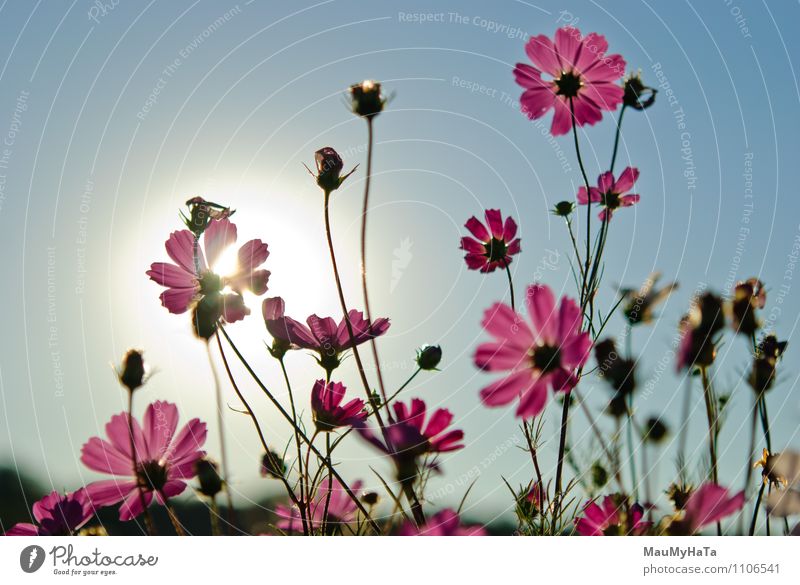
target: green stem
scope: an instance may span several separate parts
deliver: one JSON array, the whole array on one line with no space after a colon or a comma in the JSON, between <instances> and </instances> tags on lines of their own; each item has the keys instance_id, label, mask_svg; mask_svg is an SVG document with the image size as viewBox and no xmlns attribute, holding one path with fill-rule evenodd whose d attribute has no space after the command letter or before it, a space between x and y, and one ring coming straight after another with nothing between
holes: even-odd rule
<instances>
[{"instance_id":1,"label":"green stem","mask_svg":"<svg viewBox=\"0 0 800 585\"><path fill-rule=\"evenodd\" d=\"M562 490L562 477L567 435L567 431L570 403L570 398L569 394L565 394L561 421L559 445L555 482L554 504L553 517L553 531L555 535L556 526L555 524L559 514L559 510L561 506Z\"/></svg>"},{"instance_id":2,"label":"green stem","mask_svg":"<svg viewBox=\"0 0 800 585\"><path fill-rule=\"evenodd\" d=\"M509 264L505 262L505 270L507 275L509 287L510 295L511 306L512 310L516 311L515 306L515 299L513 283L512 276Z\"/></svg>"},{"instance_id":3,"label":"green stem","mask_svg":"<svg viewBox=\"0 0 800 585\"><path fill-rule=\"evenodd\" d=\"M709 444L709 452L711 468L711 478L714 484L719 484L718 475L717 449L718 427L718 423L714 401L714 395L706 366L702 366L700 369L708 423L709 436L708 440ZM717 521L717 532L721 537L721 524Z\"/></svg>"},{"instance_id":4,"label":"green stem","mask_svg":"<svg viewBox=\"0 0 800 585\"><path fill-rule=\"evenodd\" d=\"M230 486L230 476L228 462L224 423L222 390L216 366L211 353L210 343L206 340L207 355L214 382L217 416L217 422L219 434L220 450L220 464L222 469L224 490L226 495L227 507L227 516L229 527L229 532L235 525L234 515L235 514Z\"/></svg>"},{"instance_id":5,"label":"green stem","mask_svg":"<svg viewBox=\"0 0 800 585\"><path fill-rule=\"evenodd\" d=\"M752 519L750 526L749 535L753 536L755 532L758 514L763 496L766 485L763 481L755 503Z\"/></svg>"},{"instance_id":6,"label":"green stem","mask_svg":"<svg viewBox=\"0 0 800 585\"><path fill-rule=\"evenodd\" d=\"M333 244L329 213L330 192L326 190L324 198L324 216L326 236L340 304L343 312L348 333L357 367L368 401L371 406L385 442L390 451L395 451L387 431L378 407L370 389L362 361L356 345L354 331L348 315L347 305L344 296ZM416 522L420 527L425 523L424 514L412 486L406 484L404 488L406 495L412 503L412 510Z\"/></svg>"},{"instance_id":7,"label":"green stem","mask_svg":"<svg viewBox=\"0 0 800 585\"><path fill-rule=\"evenodd\" d=\"M610 170L613 174L615 163L617 156L623 118L626 107L627 106L623 104L622 108L621 108L619 117L617 121L617 127L615 136L613 149L611 161L610 166Z\"/></svg>"},{"instance_id":8,"label":"green stem","mask_svg":"<svg viewBox=\"0 0 800 585\"><path fill-rule=\"evenodd\" d=\"M573 99L569 98L572 121L572 128L576 155L587 193L587 214L586 219L587 223L586 232L586 251L584 275L582 286L581 299L581 306L582 312L588 300L588 281L586 280L589 273L591 250L591 208L592 206L590 186L583 162L579 145L577 130L577 124L575 116Z\"/></svg>"},{"instance_id":9,"label":"green stem","mask_svg":"<svg viewBox=\"0 0 800 585\"><path fill-rule=\"evenodd\" d=\"M389 403L394 400L413 380L423 369L418 367L412 375L390 396L388 398L380 407L386 406L388 410Z\"/></svg>"},{"instance_id":10,"label":"green stem","mask_svg":"<svg viewBox=\"0 0 800 585\"><path fill-rule=\"evenodd\" d=\"M166 510L170 520L178 536L187 536L172 506L167 499L165 495L161 492L161 498L163 499Z\"/></svg>"},{"instance_id":11,"label":"green stem","mask_svg":"<svg viewBox=\"0 0 800 585\"><path fill-rule=\"evenodd\" d=\"M378 353L377 343L372 331L372 316L369 299L367 280L367 222L369 207L369 200L372 171L373 146L374 142L373 117L367 117L368 139L366 174L363 201L360 241L361 250L361 279L365 313L370 334L370 344L375 364L379 388L383 402L388 401L382 374L381 364ZM391 422L392 418L390 411L386 414Z\"/></svg>"},{"instance_id":12,"label":"green stem","mask_svg":"<svg viewBox=\"0 0 800 585\"><path fill-rule=\"evenodd\" d=\"M295 445L296 447L300 489L301 494L308 493L306 486L308 479L308 468L304 469L302 463L302 451L300 438L294 431ZM295 429L299 427L296 409L290 380L282 356L279 360L280 365L287 388L290 404L291 413ZM304 532L311 527L311 517L307 518L311 501L306 496L306 506L300 507L301 516L303 521Z\"/></svg>"},{"instance_id":13,"label":"green stem","mask_svg":"<svg viewBox=\"0 0 800 585\"><path fill-rule=\"evenodd\" d=\"M270 458L270 462L274 469L278 469L279 465L273 459L261 427L258 420L248 402L240 390L235 380L221 342L218 330L215 334L222 361L232 387L253 423L266 456ZM280 478L286 489L288 496L292 501L301 511L301 517L305 520L305 508L301 499L297 498L291 486L285 477L282 474Z\"/></svg>"},{"instance_id":14,"label":"green stem","mask_svg":"<svg viewBox=\"0 0 800 585\"><path fill-rule=\"evenodd\" d=\"M233 342L224 327L220 326L219 328L236 355L251 377L281 415L296 431L304 443L310 444L310 440L302 430L293 423L291 416L269 390L264 384ZM380 528L370 515L359 499L335 468L326 460L316 447L310 446L314 453L319 459L324 461L332 474L342 486L348 496L365 517L376 534L380 534Z\"/></svg>"},{"instance_id":15,"label":"green stem","mask_svg":"<svg viewBox=\"0 0 800 585\"><path fill-rule=\"evenodd\" d=\"M142 507L144 519L145 527L149 535L156 535L155 530L145 497L141 478L139 478L138 461L134 436L133 415L133 390L128 390L128 420L130 443L133 468L133 474L137 481L137 489L139 496L140 504Z\"/></svg>"}]
</instances>

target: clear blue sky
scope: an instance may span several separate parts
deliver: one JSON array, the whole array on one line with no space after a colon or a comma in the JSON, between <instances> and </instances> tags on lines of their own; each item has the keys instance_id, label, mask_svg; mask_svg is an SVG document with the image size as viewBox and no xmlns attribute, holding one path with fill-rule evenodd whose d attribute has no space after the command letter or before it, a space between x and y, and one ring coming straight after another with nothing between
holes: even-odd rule
<instances>
[{"instance_id":1,"label":"clear blue sky","mask_svg":"<svg viewBox=\"0 0 800 585\"><path fill-rule=\"evenodd\" d=\"M512 73L528 34L549 34L569 17L583 32L600 31L649 84L669 83L675 102L662 90L651 110L627 113L619 169L629 163L641 169L639 205L616 215L611 236L600 305L612 303L615 282L635 286L654 269L680 281L681 288L662 309L659 324L634 332L643 380L652 380L653 391L639 402L639 416L662 413L673 428L679 425L682 384L670 358L676 324L697 287L729 288L733 281L757 274L768 284L775 331L791 341L778 386L769 397L776 447L797 446L799 344L792 339L800 314L794 261L800 234L798 105L796 2L455 2L225 2L124 2L104 11L88 0L54 3L11 1L0 4L0 211L0 246L7 266L1 300L5 311L0 360L0 460L27 470L60 490L96 478L78 462L80 445L125 403L110 367L130 345L143 348L158 373L139 397L139 411L155 397L178 402L184 417L214 418L213 394L204 347L189 334L188 320L165 312L144 272L152 261L165 259L163 240L178 225L177 208L190 196L201 195L233 205L242 238L260 237L270 244L271 294L283 295L292 316L337 313L337 304L324 244L320 194L301 165L321 146L332 145L361 170L335 198L333 220L350 299L357 300L357 233L365 153L365 126L348 112L342 91L365 77L380 79L395 98L378 121L369 269L376 313L394 322L381 347L389 386L396 387L412 372L414 347L436 341L444 346L443 372L417 378L408 393L453 410L468 447L444 460L445 476L431 485L442 497L434 506L457 502L476 471L481 475L470 499L471 512L491 519L511 506L501 475L516 485L530 479L529 459L514 446L520 435L511 409L485 410L476 396L489 377L476 372L471 362L483 309L506 293L505 277L466 272L457 245L466 218L497 206L520 222L523 251L513 265L518 288L537 278L573 296L564 226L547 212L553 203L573 196L580 179L569 135L554 140L519 113ZM734 393L722 440L722 483L740 485L750 397L741 379L748 365L745 343L728 335L715 373L718 389ZM237 498L257 498L278 486L258 478L258 443L246 419L230 412ZM277 365L268 360L260 342L267 337L255 306L252 319L231 329L271 386L285 399ZM610 116L582 136L591 178L607 167L615 122ZM311 358L299 352L287 360L302 402L319 373ZM342 450L344 474L354 480L375 454L354 441ZM699 389L695 389L696 406L688 431L696 465L704 453ZM287 439L287 429L248 386L276 446ZM573 428L576 453L585 458L598 451L579 414ZM589 378L581 386L597 416L609 394L601 381ZM551 404L545 427L546 468L554 461L558 412ZM667 451L659 465L659 487L673 478L675 452ZM357 393L358 383L350 360L339 377ZM393 280L392 263L399 249L411 257ZM409 22L414 14L432 15L427 22ZM210 433L209 451L217 453L216 433ZM620 334L623 322L615 318L610 332Z\"/></svg>"}]
</instances>

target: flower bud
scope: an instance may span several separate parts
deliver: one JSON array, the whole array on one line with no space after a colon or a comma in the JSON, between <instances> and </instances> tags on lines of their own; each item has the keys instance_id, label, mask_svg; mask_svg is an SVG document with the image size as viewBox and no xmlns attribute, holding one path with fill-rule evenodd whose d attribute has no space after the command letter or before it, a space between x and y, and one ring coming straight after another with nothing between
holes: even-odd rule
<instances>
[{"instance_id":1,"label":"flower bud","mask_svg":"<svg viewBox=\"0 0 800 585\"><path fill-rule=\"evenodd\" d=\"M386 102L381 92L381 84L372 80L366 80L350 87L352 110L356 115L369 118L378 115L383 109Z\"/></svg>"},{"instance_id":2,"label":"flower bud","mask_svg":"<svg viewBox=\"0 0 800 585\"><path fill-rule=\"evenodd\" d=\"M674 506L677 511L683 510L686 503L693 492L694 488L691 484L679 483L672 483L667 491L668 498L672 501Z\"/></svg>"},{"instance_id":3,"label":"flower bud","mask_svg":"<svg viewBox=\"0 0 800 585\"><path fill-rule=\"evenodd\" d=\"M669 432L667 427L658 417L651 417L646 421L643 433L643 440L658 444L667 437Z\"/></svg>"},{"instance_id":4,"label":"flower bud","mask_svg":"<svg viewBox=\"0 0 800 585\"><path fill-rule=\"evenodd\" d=\"M186 226L196 237L200 237L211 222L211 221L225 218L231 216L235 211L219 204L207 201L200 197L194 197L186 201L186 205L189 209L189 216L181 212L181 216Z\"/></svg>"},{"instance_id":5,"label":"flower bud","mask_svg":"<svg viewBox=\"0 0 800 585\"><path fill-rule=\"evenodd\" d=\"M606 469L599 461L595 461L591 468L591 472L592 484L597 488L601 488L605 486L608 482L609 477Z\"/></svg>"},{"instance_id":6,"label":"flower bud","mask_svg":"<svg viewBox=\"0 0 800 585\"><path fill-rule=\"evenodd\" d=\"M260 472L262 477L272 477L278 479L284 477L287 469L282 457L277 453L271 450L263 455L262 459Z\"/></svg>"},{"instance_id":7,"label":"flower bud","mask_svg":"<svg viewBox=\"0 0 800 585\"><path fill-rule=\"evenodd\" d=\"M142 353L138 350L130 349L123 358L121 369L118 372L120 383L132 392L143 385L145 381L145 370Z\"/></svg>"},{"instance_id":8,"label":"flower bud","mask_svg":"<svg viewBox=\"0 0 800 585\"><path fill-rule=\"evenodd\" d=\"M736 332L740 333L748 337L755 335L762 325L756 313L756 309L762 309L766 302L766 293L763 284L759 279L752 278L740 283L735 286L733 298L731 302L732 324Z\"/></svg>"},{"instance_id":9,"label":"flower bud","mask_svg":"<svg viewBox=\"0 0 800 585\"><path fill-rule=\"evenodd\" d=\"M423 370L435 370L440 362L442 357L442 348L438 345L425 345L417 350L417 354L416 361L419 368Z\"/></svg>"},{"instance_id":10,"label":"flower bud","mask_svg":"<svg viewBox=\"0 0 800 585\"><path fill-rule=\"evenodd\" d=\"M376 492L365 492L361 495L360 499L363 504L367 506L374 506L378 504L380 500L380 495Z\"/></svg>"},{"instance_id":11,"label":"flower bud","mask_svg":"<svg viewBox=\"0 0 800 585\"><path fill-rule=\"evenodd\" d=\"M221 295L218 293L213 293L205 296L197 303L193 310L192 317L192 321L194 332L198 337L207 341L214 335L217 330L218 322L221 315Z\"/></svg>"},{"instance_id":12,"label":"flower bud","mask_svg":"<svg viewBox=\"0 0 800 585\"><path fill-rule=\"evenodd\" d=\"M566 218L570 216L574 210L575 206L574 202L565 200L557 203L551 212L552 213L557 216Z\"/></svg>"},{"instance_id":13,"label":"flower bud","mask_svg":"<svg viewBox=\"0 0 800 585\"><path fill-rule=\"evenodd\" d=\"M198 491L202 494L210 498L215 497L223 488L223 482L219 474L218 468L217 464L208 458L204 457L196 461L194 465L194 470L197 476L200 486Z\"/></svg>"},{"instance_id":14,"label":"flower bud","mask_svg":"<svg viewBox=\"0 0 800 585\"><path fill-rule=\"evenodd\" d=\"M317 185L325 192L329 193L339 188L344 181L355 171L356 167L342 177L341 173L344 166L341 158L337 151L331 147L325 147L315 152L315 159L316 173L308 169L311 174L316 178Z\"/></svg>"},{"instance_id":15,"label":"flower bud","mask_svg":"<svg viewBox=\"0 0 800 585\"><path fill-rule=\"evenodd\" d=\"M643 110L652 106L655 101L657 90L643 84L640 73L630 75L625 79L623 89L623 104L637 110Z\"/></svg>"}]
</instances>

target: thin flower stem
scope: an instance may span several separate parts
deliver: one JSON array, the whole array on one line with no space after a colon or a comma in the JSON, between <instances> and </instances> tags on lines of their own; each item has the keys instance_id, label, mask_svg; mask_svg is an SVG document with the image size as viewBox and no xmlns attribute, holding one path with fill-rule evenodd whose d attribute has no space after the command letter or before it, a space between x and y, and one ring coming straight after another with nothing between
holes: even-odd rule
<instances>
[{"instance_id":1,"label":"thin flower stem","mask_svg":"<svg viewBox=\"0 0 800 585\"><path fill-rule=\"evenodd\" d=\"M178 536L186 536L186 533L183 528L180 521L177 516L172 506L169 502L164 494L160 493L161 498L163 499L166 510L170 520Z\"/></svg>"},{"instance_id":2,"label":"thin flower stem","mask_svg":"<svg viewBox=\"0 0 800 585\"><path fill-rule=\"evenodd\" d=\"M308 483L308 468L303 469L302 460L302 451L300 438L295 431L294 434L296 449L300 488L301 494L308 493L304 484ZM295 429L299 426L290 379L284 363L283 356L279 360L280 365L287 388L290 404L291 413ZM310 500L307 495L306 500L307 506L300 507L301 516L305 517L308 513L308 506L310 506ZM310 516L307 520L309 527L311 526ZM306 521L304 518L304 525Z\"/></svg>"},{"instance_id":3,"label":"thin flower stem","mask_svg":"<svg viewBox=\"0 0 800 585\"><path fill-rule=\"evenodd\" d=\"M323 514L323 526L322 530L324 535L328 533L328 512L333 490L332 477L329 470L327 481L328 481L328 489ZM331 455L332 451L330 437L330 433L326 433L326 457L329 462L331 461Z\"/></svg>"},{"instance_id":4,"label":"thin flower stem","mask_svg":"<svg viewBox=\"0 0 800 585\"><path fill-rule=\"evenodd\" d=\"M630 468L631 468L632 493L634 500L638 500L638 478L636 468L633 426L633 393L630 393L628 397L627 430L627 435L629 451ZM647 473L644 469L643 473Z\"/></svg>"},{"instance_id":5,"label":"thin flower stem","mask_svg":"<svg viewBox=\"0 0 800 585\"><path fill-rule=\"evenodd\" d=\"M360 235L361 267L361 279L365 313L370 334L370 344L375 364L379 388L382 400L386 403L387 399L382 373L381 364L378 353L377 343L372 330L372 316L369 299L367 280L367 222L369 207L369 200L372 170L372 165L374 138L373 117L366 117L368 131L367 158L365 183L363 201L361 231ZM386 414L391 422L392 415L390 411Z\"/></svg>"},{"instance_id":6,"label":"thin flower stem","mask_svg":"<svg viewBox=\"0 0 800 585\"><path fill-rule=\"evenodd\" d=\"M570 219L566 217L566 222L572 245L576 257L576 261L580 272L581 279L585 278L584 273L584 269L581 258L576 239L572 227L572 223Z\"/></svg>"},{"instance_id":7,"label":"thin flower stem","mask_svg":"<svg viewBox=\"0 0 800 585\"><path fill-rule=\"evenodd\" d=\"M610 170L613 174L616 159L617 157L619 143L621 134L621 130L624 113L626 108L624 103L621 109L619 117L617 121L617 125L614 142L611 161L610 166Z\"/></svg>"},{"instance_id":8,"label":"thin flower stem","mask_svg":"<svg viewBox=\"0 0 800 585\"><path fill-rule=\"evenodd\" d=\"M423 369L418 367L412 375L382 404L381 403L380 407L386 406L388 410L389 403L394 400L413 380Z\"/></svg>"},{"instance_id":9,"label":"thin flower stem","mask_svg":"<svg viewBox=\"0 0 800 585\"><path fill-rule=\"evenodd\" d=\"M763 496L766 485L763 481L758 493L754 508L753 514L750 526L749 533L750 536L753 536L755 532L757 522L758 514Z\"/></svg>"},{"instance_id":10,"label":"thin flower stem","mask_svg":"<svg viewBox=\"0 0 800 585\"><path fill-rule=\"evenodd\" d=\"M709 445L709 452L711 468L711 476L713 483L718 484L717 440L718 434L718 423L714 401L713 389L708 375L707 366L700 367L703 390L708 421L708 429L709 435L708 439ZM721 537L721 524L717 521L717 532Z\"/></svg>"},{"instance_id":11,"label":"thin flower stem","mask_svg":"<svg viewBox=\"0 0 800 585\"><path fill-rule=\"evenodd\" d=\"M571 97L569 101L572 121L572 128L576 155L587 192L586 254L581 289L581 313L585 309L589 294L587 277L589 272L591 249L591 197L589 181L586 173L581 155L577 131L577 122L574 109L574 102ZM559 516L559 511L561 507L562 489L562 477L565 454L570 402L570 397L567 393L564 398L556 472L555 485L553 523L553 530L556 530L556 520ZM591 329L591 323L586 327Z\"/></svg>"},{"instance_id":12,"label":"thin flower stem","mask_svg":"<svg viewBox=\"0 0 800 585\"><path fill-rule=\"evenodd\" d=\"M539 504L540 508L539 512L542 513L545 505L545 497L543 477L541 471L539 463L536 445L530 431L527 421L523 419L523 430L526 441L531 457L537 479L537 486L539 493ZM545 525L542 522L542 527Z\"/></svg>"},{"instance_id":13,"label":"thin flower stem","mask_svg":"<svg viewBox=\"0 0 800 585\"><path fill-rule=\"evenodd\" d=\"M355 337L353 328L349 318L347 304L345 299L332 239L332 234L329 215L330 192L326 191L324 198L324 216L326 236L338 295L342 311L343 311L347 330L352 345L352 349L359 375L361 379L368 401L375 412L377 421L385 437L385 426L378 410L377 410L375 402L358 349L355 343Z\"/></svg>"},{"instance_id":14,"label":"thin flower stem","mask_svg":"<svg viewBox=\"0 0 800 585\"><path fill-rule=\"evenodd\" d=\"M142 483L139 477L138 460L134 436L133 415L133 390L128 390L128 420L130 443L133 468L133 474L136 479L138 493L141 506L142 506L145 526L148 534L152 536L156 534L147 503L145 499Z\"/></svg>"},{"instance_id":15,"label":"thin flower stem","mask_svg":"<svg viewBox=\"0 0 800 585\"><path fill-rule=\"evenodd\" d=\"M747 499L749 493L753 470L753 459L755 458L757 426L759 415L759 399L757 396L754 400L752 412L749 448L746 455L746 457L744 491L746 499ZM740 516L743 522L744 515Z\"/></svg>"},{"instance_id":16,"label":"thin flower stem","mask_svg":"<svg viewBox=\"0 0 800 585\"><path fill-rule=\"evenodd\" d=\"M509 264L505 262L505 269L508 279L509 288L511 305L512 310L516 311L515 304L515 299L513 282Z\"/></svg>"},{"instance_id":17,"label":"thin flower stem","mask_svg":"<svg viewBox=\"0 0 800 585\"><path fill-rule=\"evenodd\" d=\"M575 115L573 98L569 99L573 134L576 155L587 193L587 201L586 252L584 275L582 286L581 299L581 309L583 310L588 300L588 283L587 279L591 260L591 209L592 205L590 187L589 181L584 166L579 145L577 130L577 123Z\"/></svg>"},{"instance_id":18,"label":"thin flower stem","mask_svg":"<svg viewBox=\"0 0 800 585\"><path fill-rule=\"evenodd\" d=\"M242 364L265 395L288 423L292 425L304 443L309 444L310 440L302 430L298 426L294 424L290 415L264 384L238 349L228 334L224 327L220 326L218 330L221 330L227 341ZM317 457L324 462L331 472L333 476L342 486L348 496L365 517L376 534L380 534L380 528L370 515L359 499L335 468L329 461L325 460L323 456L316 448L312 446L312 450Z\"/></svg>"},{"instance_id":19,"label":"thin flower stem","mask_svg":"<svg viewBox=\"0 0 800 585\"><path fill-rule=\"evenodd\" d=\"M316 486L316 475L313 482L309 476L308 480L305 485L305 500L308 505L307 512L309 529L307 533L313 535L313 523L312 519L313 513L311 509L312 505L312 495L313 497L312 482ZM316 428L311 437L306 452L305 467L307 474L310 467L310 456L313 444L320 431ZM301 491L303 488L301 483L301 485Z\"/></svg>"},{"instance_id":20,"label":"thin flower stem","mask_svg":"<svg viewBox=\"0 0 800 585\"><path fill-rule=\"evenodd\" d=\"M569 416L570 400L570 395L565 393L561 422L557 466L556 470L555 483L553 522L553 530L555 533L556 527L556 519L559 515L558 513L561 506L562 490L562 477L567 435L568 420Z\"/></svg>"},{"instance_id":21,"label":"thin flower stem","mask_svg":"<svg viewBox=\"0 0 800 585\"><path fill-rule=\"evenodd\" d=\"M632 485L632 492L634 500L638 500L638 477L636 469L634 438L634 393L631 391L628 397L627 414L627 434L629 449L629 455L631 467ZM625 331L627 359L633 363L632 336L632 329L629 324ZM647 473L647 469L642 469L643 473Z\"/></svg>"},{"instance_id":22,"label":"thin flower stem","mask_svg":"<svg viewBox=\"0 0 800 585\"><path fill-rule=\"evenodd\" d=\"M333 244L329 213L330 192L326 190L324 198L324 216L326 236L338 294L353 352L360 378L361 378L368 401L371 406L385 442L390 451L394 451L394 448L375 400L373 396L355 340L354 330L350 321L346 302L344 296ZM422 508L412 486L407 483L404 487L405 495L411 503L415 521L419 526L423 525L425 520Z\"/></svg>"},{"instance_id":23,"label":"thin flower stem","mask_svg":"<svg viewBox=\"0 0 800 585\"><path fill-rule=\"evenodd\" d=\"M764 393L761 393L759 397L761 421L767 450L771 453L772 452L771 445L771 439L770 426L767 408L766 397Z\"/></svg>"},{"instance_id":24,"label":"thin flower stem","mask_svg":"<svg viewBox=\"0 0 800 585\"><path fill-rule=\"evenodd\" d=\"M222 535L219 523L219 512L218 507L215 496L212 496L210 500L209 512L211 527L211 531L213 536L218 536Z\"/></svg>"},{"instance_id":25,"label":"thin flower stem","mask_svg":"<svg viewBox=\"0 0 800 585\"><path fill-rule=\"evenodd\" d=\"M266 456L270 458L271 463L276 470L279 466L273 459L273 458L258 420L248 402L240 390L235 380L221 342L218 330L215 335L222 360L231 385L253 423ZM301 499L298 499L287 479L282 474L280 478L286 489L289 497L292 501L301 511L301 517L305 523L305 507Z\"/></svg>"},{"instance_id":26,"label":"thin flower stem","mask_svg":"<svg viewBox=\"0 0 800 585\"><path fill-rule=\"evenodd\" d=\"M224 477L223 482L227 505L227 518L229 526L229 532L235 525L235 514L230 486L230 474L229 472L225 434L222 391L219 376L213 358L211 351L210 343L206 340L207 355L214 382L216 403L218 432L219 432L220 452L220 463Z\"/></svg>"},{"instance_id":27,"label":"thin flower stem","mask_svg":"<svg viewBox=\"0 0 800 585\"><path fill-rule=\"evenodd\" d=\"M770 521L771 519L769 509L765 508L765 527L767 536L771 536L771 525ZM766 481L768 497L771 494L772 484L768 481Z\"/></svg>"}]
</instances>

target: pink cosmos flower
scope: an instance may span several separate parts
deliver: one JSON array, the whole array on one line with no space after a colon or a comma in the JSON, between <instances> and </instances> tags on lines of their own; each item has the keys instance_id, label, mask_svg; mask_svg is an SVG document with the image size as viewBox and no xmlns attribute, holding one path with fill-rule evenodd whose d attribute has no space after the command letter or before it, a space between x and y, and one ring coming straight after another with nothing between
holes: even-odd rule
<instances>
[{"instance_id":1,"label":"pink cosmos flower","mask_svg":"<svg viewBox=\"0 0 800 585\"><path fill-rule=\"evenodd\" d=\"M682 519L671 523L670 532L674 534L690 535L697 533L705 526L716 523L728 516L735 513L743 507L745 502L745 493L741 491L732 496L726 488L710 482L702 485L690 495L684 506L684 515Z\"/></svg>"},{"instance_id":2,"label":"pink cosmos flower","mask_svg":"<svg viewBox=\"0 0 800 585\"><path fill-rule=\"evenodd\" d=\"M543 35L530 38L525 47L526 53L534 66L519 62L514 69L515 80L524 90L520 102L522 112L532 119L542 118L552 107L555 111L551 129L552 135L564 135L573 127L569 100L573 103L575 120L578 126L592 125L601 120L603 110L614 111L623 100L624 89L616 83L624 74L626 63L619 54L606 55L608 44L604 36L592 32L583 37L578 29L568 26L557 30L554 41ZM542 78L543 73L549 77Z\"/></svg>"},{"instance_id":3,"label":"pink cosmos flower","mask_svg":"<svg viewBox=\"0 0 800 585\"><path fill-rule=\"evenodd\" d=\"M427 454L434 454L454 451L463 448L463 430L447 430L453 419L452 413L446 409L437 409L428 419L426 404L422 399L411 399L410 406L400 402L394 402L392 406L395 414L395 421L387 429L387 438L379 438L373 431L363 423L355 427L366 440L394 459L400 480L410 479L416 475L417 458ZM388 437L389 445L385 442ZM436 467L434 462L431 467Z\"/></svg>"},{"instance_id":4,"label":"pink cosmos flower","mask_svg":"<svg viewBox=\"0 0 800 585\"><path fill-rule=\"evenodd\" d=\"M417 528L413 523L409 522L404 524L399 533L400 536L486 536L486 531L484 527L478 525L470 526L463 526L460 521L459 515L454 511L450 509L446 509L439 512L426 521L425 526Z\"/></svg>"},{"instance_id":5,"label":"pink cosmos flower","mask_svg":"<svg viewBox=\"0 0 800 585\"><path fill-rule=\"evenodd\" d=\"M492 272L497 268L505 268L512 262L512 256L518 254L521 250L519 238L515 238L517 231L517 224L510 216L503 222L500 210L491 209L485 210L486 225L473 216L466 222L465 227L471 232L474 237L462 237L460 248L466 251L465 260L469 269L480 270L483 274Z\"/></svg>"},{"instance_id":6,"label":"pink cosmos flower","mask_svg":"<svg viewBox=\"0 0 800 585\"><path fill-rule=\"evenodd\" d=\"M642 521L643 515L643 508L638 504L634 504L627 509L627 504L612 496L607 496L603 499L602 507L593 501L587 502L583 511L583 516L575 520L576 531L582 536L608 536L631 535L639 536L645 534L652 523Z\"/></svg>"},{"instance_id":7,"label":"pink cosmos flower","mask_svg":"<svg viewBox=\"0 0 800 585\"><path fill-rule=\"evenodd\" d=\"M85 487L88 496L94 506L107 506L122 502L120 509L120 520L130 520L143 512L142 502L137 485L141 488L145 505L150 505L154 494L157 501L162 504L169 498L179 495L186 487L186 480L195 476L195 462L206 454L201 449L207 436L206 424L195 418L191 420L176 434L179 416L177 407L170 402L157 401L147 406L142 426L133 418L133 431L137 464L134 470L130 439L129 420L127 413L116 414L105 427L108 440L93 436L82 448L81 461L91 470L116 476L114 479L97 481Z\"/></svg>"},{"instance_id":8,"label":"pink cosmos flower","mask_svg":"<svg viewBox=\"0 0 800 585\"><path fill-rule=\"evenodd\" d=\"M525 418L537 415L544 409L549 389L556 391L570 391L577 382L573 372L587 361L591 345L589 334L581 331L581 312L577 304L571 299L563 297L557 309L552 290L545 285L535 284L527 288L526 303L533 327L529 326L522 317L504 303L496 303L485 312L482 325L494 340L479 345L474 357L475 364L481 369L492 372L499 371L507 372L506 376L482 389L480 395L484 404L493 407L507 404L518 398L520 402L516 413L518 417Z\"/></svg>"},{"instance_id":9,"label":"pink cosmos flower","mask_svg":"<svg viewBox=\"0 0 800 585\"><path fill-rule=\"evenodd\" d=\"M332 533L335 529L351 523L355 520L358 508L337 479L333 477L330 483L326 479L316 492L310 505L311 517L311 529L320 530L324 525L328 532ZM294 504L290 507L278 505L275 512L280 519L275 526L287 533L302 533L302 518L299 510ZM361 488L364 482L356 481L350 486L353 493L357 493ZM327 520L325 516L326 502L327 504ZM330 501L327 500L330 493Z\"/></svg>"},{"instance_id":10,"label":"pink cosmos flower","mask_svg":"<svg viewBox=\"0 0 800 585\"><path fill-rule=\"evenodd\" d=\"M172 313L179 314L186 312L193 304L204 298L208 298L218 305L218 312L226 322L231 323L243 319L249 312L243 301L242 294L246 289L257 295L266 293L270 271L257 268L265 262L269 254L267 244L258 239L247 241L238 251L236 268L231 275L220 275L214 272L217 262L227 247L235 243L237 238L237 227L225 215L220 219L211 221L202 236L203 244L202 249L190 230L174 231L165 244L167 253L174 263L154 262L146 273L153 281L168 288L160 296L162 305Z\"/></svg>"},{"instance_id":11,"label":"pink cosmos flower","mask_svg":"<svg viewBox=\"0 0 800 585\"><path fill-rule=\"evenodd\" d=\"M338 324L330 317L320 317L315 314L308 317L305 325L284 314L285 305L283 299L276 297L263 300L262 311L267 329L274 339L290 347L308 349L319 354L318 363L329 372L339 366L342 353L375 337L382 335L388 330L390 323L389 318L377 318L370 324L361 311L351 310L348 314L354 337L352 341L344 317Z\"/></svg>"},{"instance_id":12,"label":"pink cosmos flower","mask_svg":"<svg viewBox=\"0 0 800 585\"><path fill-rule=\"evenodd\" d=\"M342 406L346 389L343 384L336 382L327 383L321 379L315 382L311 394L311 401L312 413L317 429L321 431L331 431L340 427L353 425L367 418L364 401L358 398L354 398Z\"/></svg>"},{"instance_id":13,"label":"pink cosmos flower","mask_svg":"<svg viewBox=\"0 0 800 585\"><path fill-rule=\"evenodd\" d=\"M4 534L8 536L69 536L82 527L92 516L94 511L87 497L86 490L82 488L73 492L64 494L54 491L32 505L32 511L36 524L28 523L18 523Z\"/></svg>"},{"instance_id":14,"label":"pink cosmos flower","mask_svg":"<svg viewBox=\"0 0 800 585\"><path fill-rule=\"evenodd\" d=\"M633 186L639 175L638 169L631 167L626 167L617 180L609 170L598 177L598 186L590 188L591 202L601 204L602 209L599 215L602 222L610 220L615 210L622 207L629 207L639 202L640 198L639 194L626 194ZM585 186L580 186L577 195L579 205L586 205L588 200Z\"/></svg>"}]
</instances>

